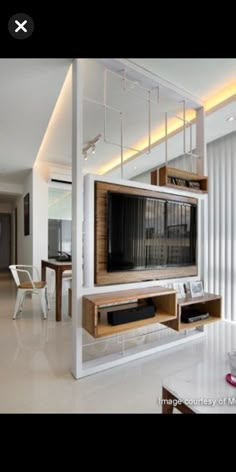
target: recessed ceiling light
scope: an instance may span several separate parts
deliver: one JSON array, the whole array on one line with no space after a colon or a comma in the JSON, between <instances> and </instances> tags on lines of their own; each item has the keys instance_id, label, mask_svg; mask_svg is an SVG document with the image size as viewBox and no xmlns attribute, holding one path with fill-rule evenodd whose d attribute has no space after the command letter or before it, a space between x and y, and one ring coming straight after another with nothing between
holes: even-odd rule
<instances>
[{"instance_id":1,"label":"recessed ceiling light","mask_svg":"<svg viewBox=\"0 0 236 472\"><path fill-rule=\"evenodd\" d=\"M134 166L134 170L138 169L136 168L138 167Z\"/></svg>"},{"instance_id":2,"label":"recessed ceiling light","mask_svg":"<svg viewBox=\"0 0 236 472\"><path fill-rule=\"evenodd\" d=\"M235 119L235 117L233 116L231 116L227 118L226 121L234 121Z\"/></svg>"}]
</instances>

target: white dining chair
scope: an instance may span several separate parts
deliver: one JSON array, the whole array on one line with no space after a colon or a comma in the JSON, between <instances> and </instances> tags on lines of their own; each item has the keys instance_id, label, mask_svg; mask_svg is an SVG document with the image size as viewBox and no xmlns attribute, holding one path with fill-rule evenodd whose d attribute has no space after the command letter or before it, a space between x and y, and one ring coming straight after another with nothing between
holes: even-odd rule
<instances>
[{"instance_id":1,"label":"white dining chair","mask_svg":"<svg viewBox=\"0 0 236 472\"><path fill-rule=\"evenodd\" d=\"M10 265L9 268L13 276L15 282L17 286L17 294L14 312L13 319L15 319L18 312L23 310L23 304L25 296L28 293L35 294L39 295L42 311L45 319L47 318L47 314L46 310L50 309L48 300L47 289L47 283L40 280L38 269L34 266L30 265Z\"/></svg>"}]
</instances>

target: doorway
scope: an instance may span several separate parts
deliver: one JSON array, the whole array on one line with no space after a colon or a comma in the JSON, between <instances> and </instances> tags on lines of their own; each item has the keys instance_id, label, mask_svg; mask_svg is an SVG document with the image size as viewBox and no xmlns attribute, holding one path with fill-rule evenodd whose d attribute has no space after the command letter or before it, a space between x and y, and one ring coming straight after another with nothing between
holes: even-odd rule
<instances>
[{"instance_id":1,"label":"doorway","mask_svg":"<svg viewBox=\"0 0 236 472\"><path fill-rule=\"evenodd\" d=\"M0 213L0 272L4 272L8 270L8 268L11 263L11 215L9 214L4 213Z\"/></svg>"},{"instance_id":2,"label":"doorway","mask_svg":"<svg viewBox=\"0 0 236 472\"><path fill-rule=\"evenodd\" d=\"M14 213L15 219L14 223L15 221L15 242L14 240L15 248L15 264L17 264L18 258L17 245L18 223L18 217L17 208L16 206Z\"/></svg>"}]
</instances>

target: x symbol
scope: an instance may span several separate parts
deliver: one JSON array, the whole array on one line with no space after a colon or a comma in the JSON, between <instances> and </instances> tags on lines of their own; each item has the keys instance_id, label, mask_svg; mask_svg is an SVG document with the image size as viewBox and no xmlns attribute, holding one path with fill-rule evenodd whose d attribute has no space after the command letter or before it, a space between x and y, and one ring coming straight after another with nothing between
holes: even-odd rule
<instances>
[{"instance_id":1,"label":"x symbol","mask_svg":"<svg viewBox=\"0 0 236 472\"><path fill-rule=\"evenodd\" d=\"M21 23L17 20L15 20L15 24L19 26L15 29L15 31L16 33L20 31L21 30L26 33L27 31L26 27L25 29L24 26L26 23L27 25L27 20L25 20Z\"/></svg>"}]
</instances>

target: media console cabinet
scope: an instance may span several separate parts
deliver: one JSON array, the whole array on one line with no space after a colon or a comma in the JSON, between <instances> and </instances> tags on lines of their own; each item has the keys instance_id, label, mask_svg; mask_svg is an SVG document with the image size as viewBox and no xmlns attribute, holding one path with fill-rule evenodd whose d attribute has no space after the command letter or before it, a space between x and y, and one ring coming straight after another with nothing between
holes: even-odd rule
<instances>
[{"instance_id":1,"label":"media console cabinet","mask_svg":"<svg viewBox=\"0 0 236 472\"><path fill-rule=\"evenodd\" d=\"M166 323L167 326L178 331L195 328L215 322L221 319L221 296L209 293L204 293L204 295L200 297L188 297L182 298L177 300L177 316L175 320ZM189 323L185 323L181 321L182 310L187 308L186 307L197 309L207 312L210 316L206 319L201 320Z\"/></svg>"},{"instance_id":2,"label":"media console cabinet","mask_svg":"<svg viewBox=\"0 0 236 472\"><path fill-rule=\"evenodd\" d=\"M83 328L87 330L92 336L97 337L109 336L124 331L156 323L163 323L177 318L176 292L171 289L167 289L159 287L153 287L149 288L129 290L84 296L83 299ZM128 305L132 308L135 303L140 304L145 302L154 304L156 309L154 317L113 326L107 323L107 312L117 307L127 309Z\"/></svg>"},{"instance_id":3,"label":"media console cabinet","mask_svg":"<svg viewBox=\"0 0 236 472\"><path fill-rule=\"evenodd\" d=\"M221 318L221 296L207 293L203 296L194 298L188 297L177 300L175 290L158 287L151 287L151 288L128 290L99 294L88 295L83 297L83 328L89 332L94 337L110 336L124 331L141 327L157 323L162 323L177 331L195 328L217 321ZM107 313L117 307L126 309L130 305L131 309L135 304L141 304L145 302L154 304L156 311L154 317L113 326L108 323L107 318ZM187 306L191 306L191 308L199 308L203 309L210 314L209 318L190 323L185 323L181 322L182 309Z\"/></svg>"}]
</instances>

